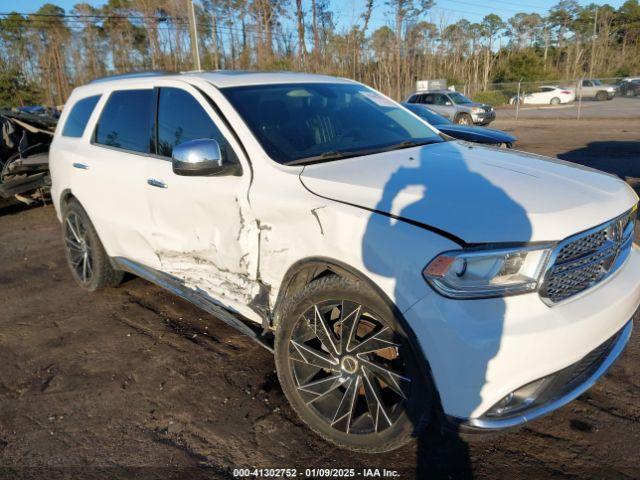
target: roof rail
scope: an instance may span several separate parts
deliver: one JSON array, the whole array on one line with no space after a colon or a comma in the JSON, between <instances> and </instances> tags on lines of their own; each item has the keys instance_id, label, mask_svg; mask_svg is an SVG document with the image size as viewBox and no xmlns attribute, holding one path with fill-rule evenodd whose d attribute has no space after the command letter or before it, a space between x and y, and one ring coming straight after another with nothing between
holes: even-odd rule
<instances>
[{"instance_id":1,"label":"roof rail","mask_svg":"<svg viewBox=\"0 0 640 480\"><path fill-rule=\"evenodd\" d=\"M131 79L140 78L161 76L168 75L175 75L176 72L160 70L155 70L151 71L147 71L129 72L125 73L106 76L95 79L90 82L91 84L121 79Z\"/></svg>"}]
</instances>

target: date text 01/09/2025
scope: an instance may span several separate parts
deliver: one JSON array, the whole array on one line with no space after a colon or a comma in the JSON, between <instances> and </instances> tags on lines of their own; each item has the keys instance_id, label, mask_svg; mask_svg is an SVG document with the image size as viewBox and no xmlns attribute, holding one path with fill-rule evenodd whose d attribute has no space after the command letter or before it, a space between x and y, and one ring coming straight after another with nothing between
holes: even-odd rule
<instances>
[{"instance_id":1,"label":"date text 01/09/2025","mask_svg":"<svg viewBox=\"0 0 640 480\"><path fill-rule=\"evenodd\" d=\"M233 470L234 478L281 478L283 477L290 478L354 478L358 477L365 478L396 478L400 476L399 471L382 468L363 468L359 469L351 468L312 468L301 470L294 468L242 468Z\"/></svg>"}]
</instances>

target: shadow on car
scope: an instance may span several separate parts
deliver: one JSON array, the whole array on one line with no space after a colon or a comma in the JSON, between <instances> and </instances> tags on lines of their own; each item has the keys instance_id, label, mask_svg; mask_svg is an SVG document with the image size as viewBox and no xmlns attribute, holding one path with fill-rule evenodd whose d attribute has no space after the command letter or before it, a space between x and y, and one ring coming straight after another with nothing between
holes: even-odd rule
<instances>
[{"instance_id":1,"label":"shadow on car","mask_svg":"<svg viewBox=\"0 0 640 480\"><path fill-rule=\"evenodd\" d=\"M467 224L489 224L495 212L473 203L475 197L490 198L500 205L506 218L510 219L512 228L519 238L530 238L532 230L525 208L482 174L469 170L463 149L450 151L447 158L449 179L434 174L431 166L438 163L438 157L433 155L429 148L425 148L415 157L410 157L415 163L410 167L399 167L388 179L374 212L389 212L394 201L407 191L417 188L422 188L422 195L415 201L405 206L398 214L398 218L417 218L416 212L431 212L432 218L452 207L445 198L444 192L456 183L463 203L470 206L465 218ZM429 427L417 439L415 478L451 478L470 479L474 478L470 452L465 436L471 432L462 425L441 423L439 401L433 397L432 416L427 421L422 410L411 420L417 432L428 421ZM482 387L487 379L489 365L500 349L507 304L501 300L493 300L493 321L482 328L493 330L493 334L486 338L481 349L473 356L455 360L466 366L463 376L456 381L467 382L466 394L468 399L466 406L470 412L481 404L483 396ZM401 232L408 227L405 223L384 215L372 214L362 240L363 260L369 270L383 276L394 276L393 261L373 248L381 237L394 238L393 230ZM444 427L448 434L438 436L437 426ZM426 361L433 367L432 360L426 347ZM395 297L402 298L403 292L398 290ZM442 397L444 392L440 391L436 396ZM435 347L434 343L427 342L430 346Z\"/></svg>"}]
</instances>

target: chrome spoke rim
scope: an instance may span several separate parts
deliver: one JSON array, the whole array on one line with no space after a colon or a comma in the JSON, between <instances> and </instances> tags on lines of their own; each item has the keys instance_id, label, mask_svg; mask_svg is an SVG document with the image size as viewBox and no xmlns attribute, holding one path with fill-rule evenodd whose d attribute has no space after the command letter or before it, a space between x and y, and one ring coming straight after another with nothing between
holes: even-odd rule
<instances>
[{"instance_id":1,"label":"chrome spoke rim","mask_svg":"<svg viewBox=\"0 0 640 480\"><path fill-rule=\"evenodd\" d=\"M296 390L303 403L334 429L350 434L377 434L393 426L401 416L405 403L410 396L411 383L402 354L403 348L394 331L372 312L362 305L345 300L323 302L312 306L300 316L293 330L288 349L290 365Z\"/></svg>"},{"instance_id":2,"label":"chrome spoke rim","mask_svg":"<svg viewBox=\"0 0 640 480\"><path fill-rule=\"evenodd\" d=\"M86 283L90 281L93 275L93 268L92 253L88 237L87 230L83 223L81 218L75 213L69 213L65 220L65 241L71 266L76 276L82 283Z\"/></svg>"}]
</instances>

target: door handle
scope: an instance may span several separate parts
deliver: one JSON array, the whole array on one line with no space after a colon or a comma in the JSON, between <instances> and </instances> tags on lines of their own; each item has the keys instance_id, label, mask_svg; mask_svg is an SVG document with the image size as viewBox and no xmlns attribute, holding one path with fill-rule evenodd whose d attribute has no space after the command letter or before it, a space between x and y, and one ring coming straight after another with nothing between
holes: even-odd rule
<instances>
[{"instance_id":1,"label":"door handle","mask_svg":"<svg viewBox=\"0 0 640 480\"><path fill-rule=\"evenodd\" d=\"M168 185L161 181L154 179L148 179L147 182L150 185L158 188L162 188L164 189L168 188Z\"/></svg>"},{"instance_id":2,"label":"door handle","mask_svg":"<svg viewBox=\"0 0 640 480\"><path fill-rule=\"evenodd\" d=\"M73 167L78 169L87 170L89 169L89 166L87 164L81 163L73 163Z\"/></svg>"}]
</instances>

